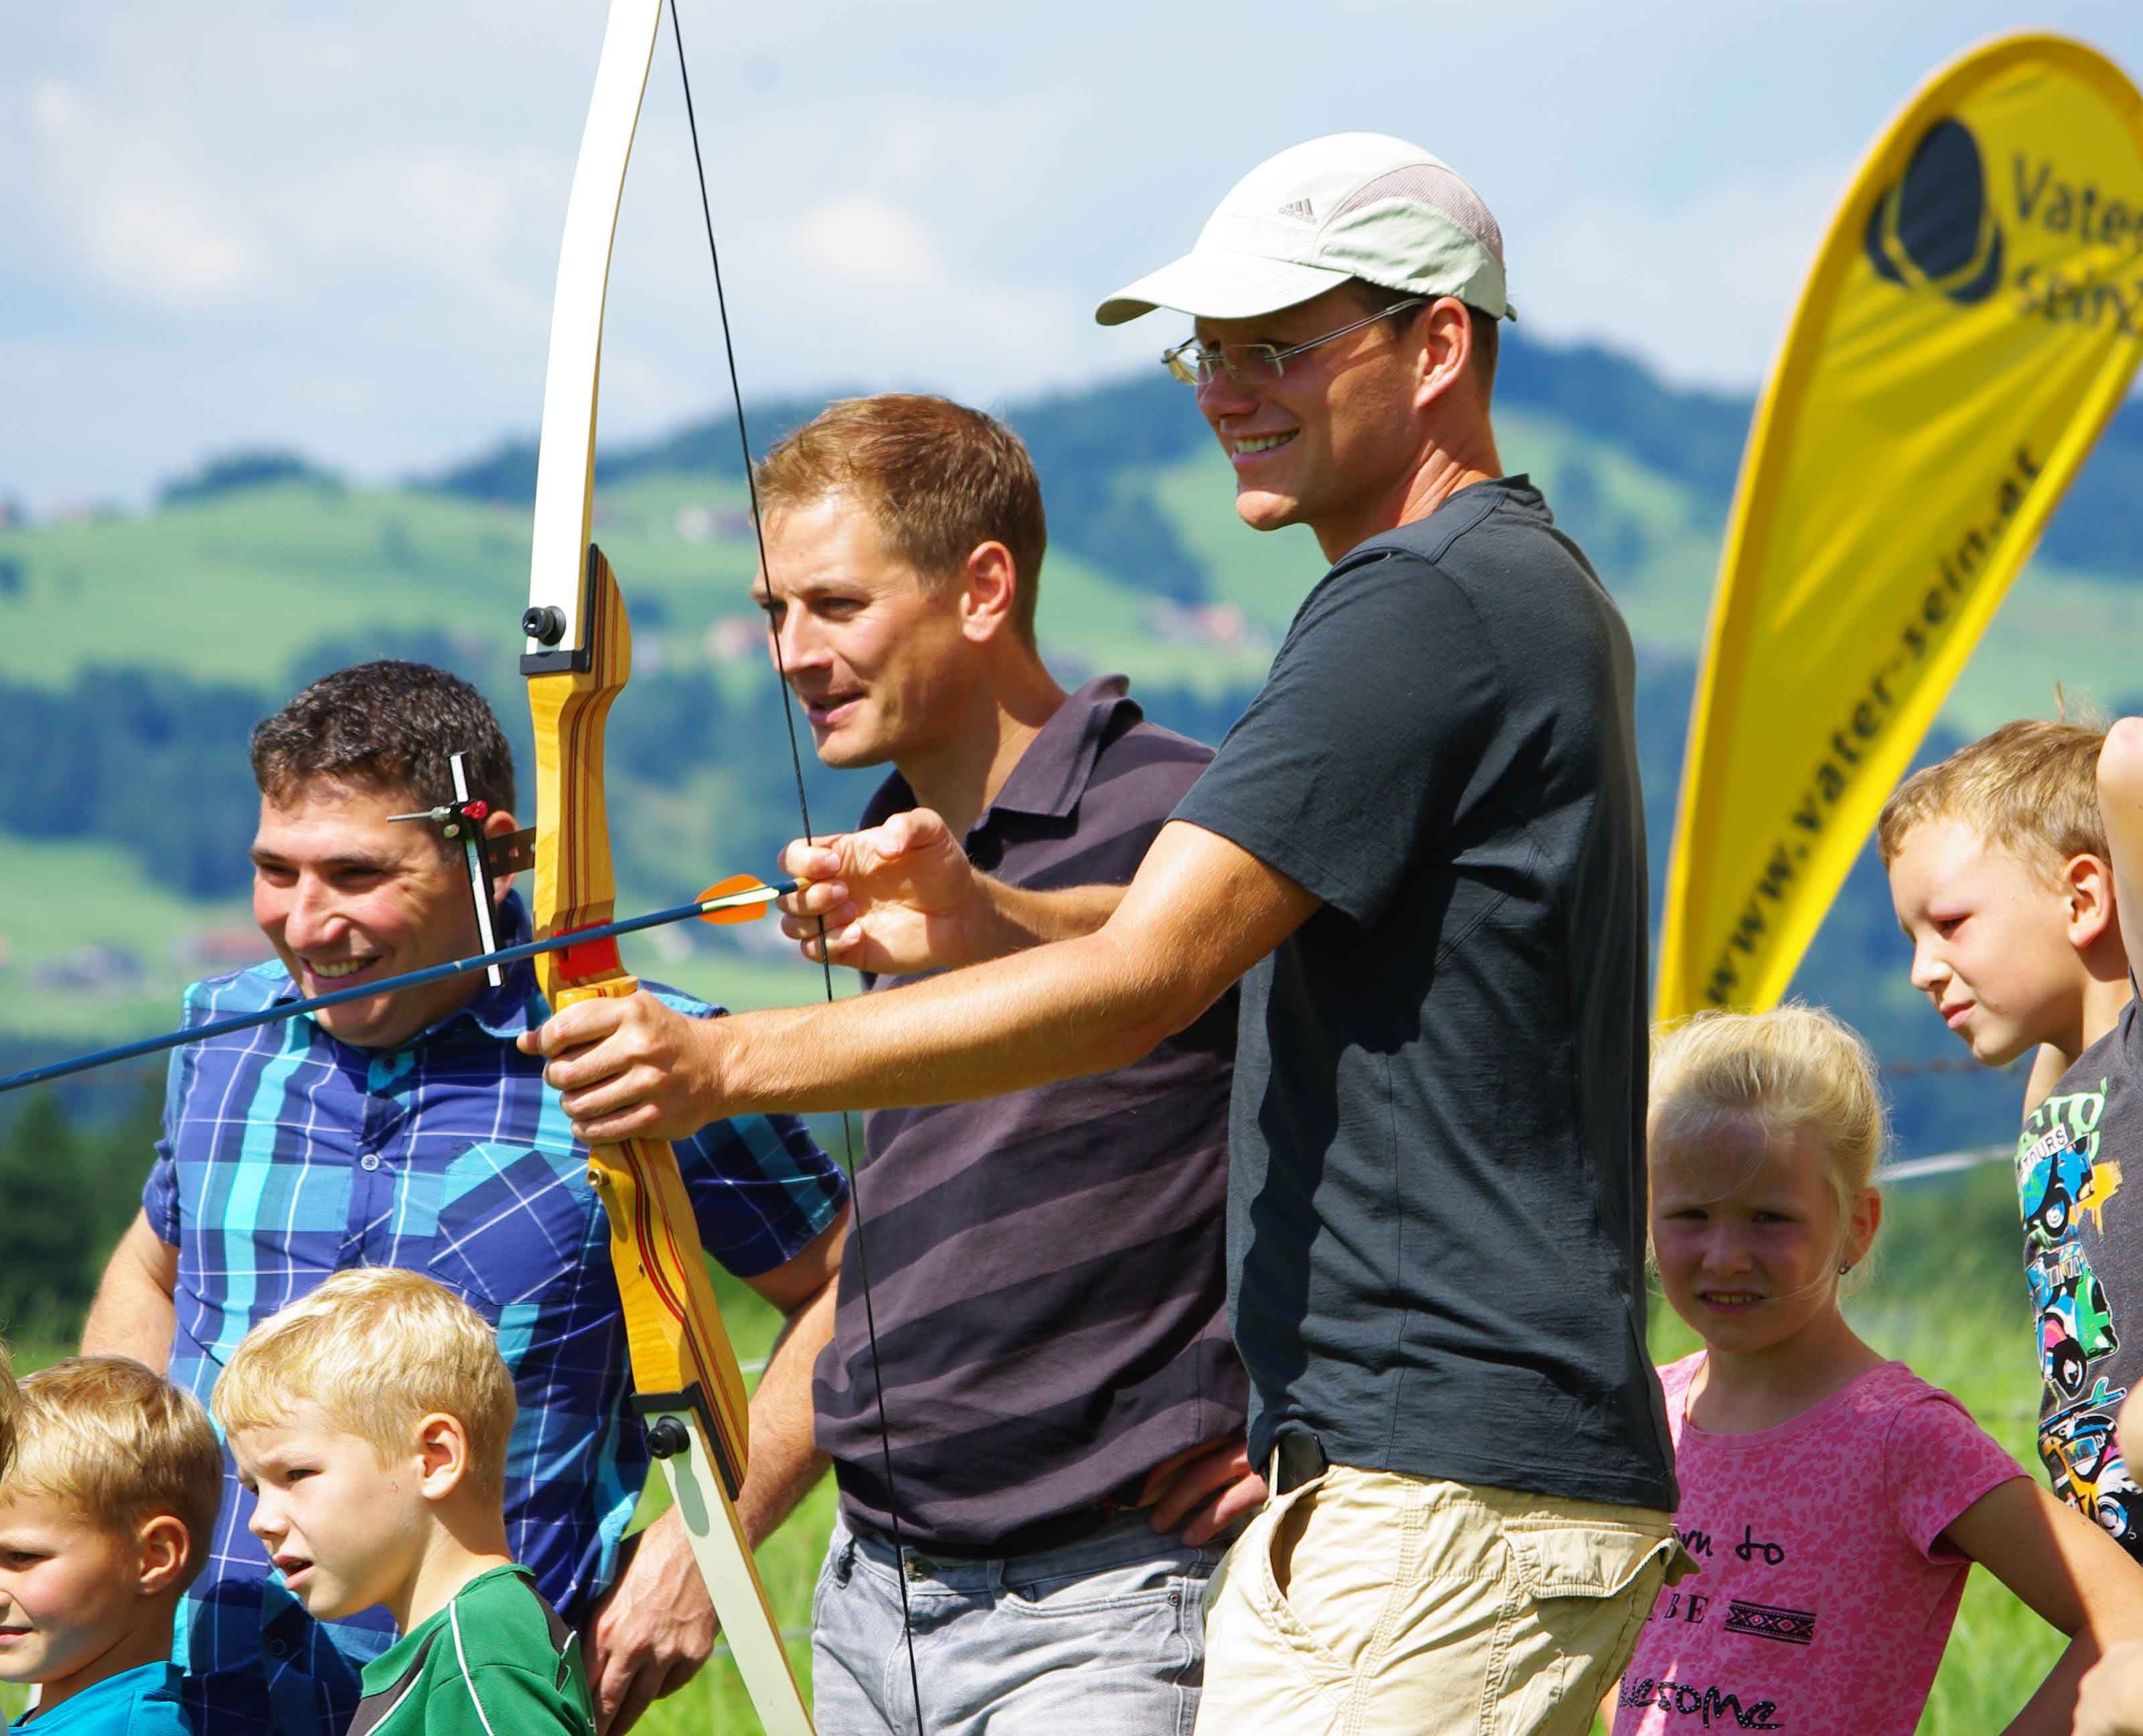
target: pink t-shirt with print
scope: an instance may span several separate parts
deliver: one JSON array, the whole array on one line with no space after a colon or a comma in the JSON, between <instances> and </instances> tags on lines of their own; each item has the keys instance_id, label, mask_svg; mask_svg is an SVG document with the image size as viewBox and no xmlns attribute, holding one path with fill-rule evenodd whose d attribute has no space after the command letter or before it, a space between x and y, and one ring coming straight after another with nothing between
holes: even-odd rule
<instances>
[{"instance_id":1,"label":"pink t-shirt with print","mask_svg":"<svg viewBox=\"0 0 2143 1736\"><path fill-rule=\"evenodd\" d=\"M1612 1736L1763 1730L1816 1736L1912 1736L1937 1670L1971 1564L1935 1541L1972 1504L1999 1484L2026 1474L1953 1398L1893 1361L1868 1372L1799 1416L1768 1430L1740 1435L1710 1433L1685 1418L1687 1387L1705 1359L1701 1352L1660 1370L1680 1495L1675 1526L1701 1571L1660 1592L1624 1676Z\"/></svg>"}]
</instances>

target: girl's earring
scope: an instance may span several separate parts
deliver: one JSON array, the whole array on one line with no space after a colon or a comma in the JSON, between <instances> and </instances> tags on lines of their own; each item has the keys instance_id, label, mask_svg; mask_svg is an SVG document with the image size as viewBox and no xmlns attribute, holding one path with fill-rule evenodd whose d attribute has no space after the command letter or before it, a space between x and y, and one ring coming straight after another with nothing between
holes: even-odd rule
<instances>
[{"instance_id":1,"label":"girl's earring","mask_svg":"<svg viewBox=\"0 0 2143 1736\"><path fill-rule=\"evenodd\" d=\"M1853 1263L1847 1262L1841 1264L1838 1269L1839 1275L1842 1276L1849 1274L1853 1268Z\"/></svg>"}]
</instances>

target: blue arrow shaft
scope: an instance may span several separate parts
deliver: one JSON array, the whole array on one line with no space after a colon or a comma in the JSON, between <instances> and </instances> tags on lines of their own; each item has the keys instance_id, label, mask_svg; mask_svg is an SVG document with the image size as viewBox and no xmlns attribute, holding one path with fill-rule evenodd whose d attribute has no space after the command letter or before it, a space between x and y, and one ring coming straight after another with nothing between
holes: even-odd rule
<instances>
[{"instance_id":1,"label":"blue arrow shaft","mask_svg":"<svg viewBox=\"0 0 2143 1736\"><path fill-rule=\"evenodd\" d=\"M718 909L770 900L795 890L794 881L715 899L697 901L651 913L479 954L308 999L284 1003L48 1064L0 1079L0 1095L39 1083L354 1002L370 998L600 940L684 921Z\"/></svg>"}]
</instances>

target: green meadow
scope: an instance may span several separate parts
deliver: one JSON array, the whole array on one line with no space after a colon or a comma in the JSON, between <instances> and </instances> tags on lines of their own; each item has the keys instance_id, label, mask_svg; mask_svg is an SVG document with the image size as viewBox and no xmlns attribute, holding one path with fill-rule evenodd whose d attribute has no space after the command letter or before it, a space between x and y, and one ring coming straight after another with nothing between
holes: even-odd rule
<instances>
[{"instance_id":1,"label":"green meadow","mask_svg":"<svg viewBox=\"0 0 2143 1736\"><path fill-rule=\"evenodd\" d=\"M1869 1343L1962 1398L1982 1424L2037 1476L2032 1437L2038 1388L2029 1313L2016 1255L2016 1204L2007 1165L1996 1161L1957 1178L1904 1185L1894 1190L1878 1278L1848 1308ZM1972 1571L1957 1625L1919 1729L1919 1736L1992 1736L2034 1692L2066 1642L1986 1571ZM760 1555L760 1566L785 1629L800 1633L809 1626L811 1594L834 1511L829 1482ZM652 1710L641 1728L650 1736L689 1736L755 1728L733 1664L720 1654L690 1685ZM1656 1305L1652 1347L1656 1361L1671 1361L1697 1348L1697 1340L1677 1318ZM809 1669L809 1644L799 1640L791 1647L799 1670Z\"/></svg>"}]
</instances>

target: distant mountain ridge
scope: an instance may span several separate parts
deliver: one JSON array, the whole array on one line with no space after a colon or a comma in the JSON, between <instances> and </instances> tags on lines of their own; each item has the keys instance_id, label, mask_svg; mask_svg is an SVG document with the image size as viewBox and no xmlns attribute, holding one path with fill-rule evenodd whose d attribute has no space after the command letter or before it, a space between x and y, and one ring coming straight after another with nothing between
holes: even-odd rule
<instances>
[{"instance_id":1,"label":"distant mountain ridge","mask_svg":"<svg viewBox=\"0 0 2143 1736\"><path fill-rule=\"evenodd\" d=\"M1205 449L1210 439L1182 388L1156 367L1148 373L1012 402L1004 417L1029 444L1054 507L1081 532L1072 546L1175 597L1196 595L1197 563L1138 501L1111 500L1093 479L1181 460ZM1502 344L1496 388L1497 407L1550 415L1687 487L1724 525L1754 410L1754 397L1670 385L1637 359L1595 344L1559 344L1530 339L1513 327ZM2130 398L2115 416L2046 532L2041 553L2066 568L2143 577L2143 400ZM723 410L647 442L617 445L598 455L598 483L656 472L700 472L741 478L735 418ZM484 455L411 479L411 487L483 502L526 507L533 502L537 448L533 439L507 441ZM747 412L754 444L762 450L843 393L838 388L819 396L765 399Z\"/></svg>"}]
</instances>

